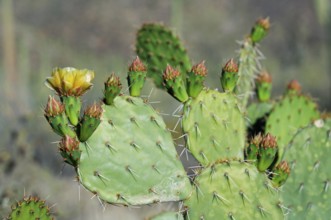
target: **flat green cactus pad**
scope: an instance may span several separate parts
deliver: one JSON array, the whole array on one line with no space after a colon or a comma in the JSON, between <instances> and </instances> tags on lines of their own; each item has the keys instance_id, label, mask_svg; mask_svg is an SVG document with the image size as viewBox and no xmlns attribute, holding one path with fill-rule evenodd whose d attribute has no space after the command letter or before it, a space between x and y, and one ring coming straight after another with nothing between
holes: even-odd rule
<instances>
[{"instance_id":1,"label":"flat green cactus pad","mask_svg":"<svg viewBox=\"0 0 331 220\"><path fill-rule=\"evenodd\" d=\"M114 104L110 106L104 105L103 107L104 111L101 124L86 143L80 143L81 155L80 162L77 169L81 183L89 190L107 202L128 205L137 205L169 201L176 201L184 199L190 195L190 183L179 159L170 133L166 128L165 124L160 116L154 111L152 107L144 103L141 98L125 96L115 97Z\"/></svg>"},{"instance_id":2,"label":"flat green cactus pad","mask_svg":"<svg viewBox=\"0 0 331 220\"><path fill-rule=\"evenodd\" d=\"M177 212L166 212L162 213L150 219L151 220L184 220L184 218L182 214Z\"/></svg>"},{"instance_id":3,"label":"flat green cactus pad","mask_svg":"<svg viewBox=\"0 0 331 220\"><path fill-rule=\"evenodd\" d=\"M290 145L285 149L284 158L286 160L291 164L291 173L281 191L281 196L285 204L290 207L288 219L295 219L300 220L304 219L311 220L311 219L318 220L330 219L331 213L331 192L330 188L331 180L331 173L330 169L331 165L331 118L324 121L320 120L298 132L295 136Z\"/></svg>"},{"instance_id":4,"label":"flat green cactus pad","mask_svg":"<svg viewBox=\"0 0 331 220\"><path fill-rule=\"evenodd\" d=\"M273 106L273 104L269 102L259 102L250 104L247 109L248 125L254 125L257 121L258 120L265 117L271 110Z\"/></svg>"},{"instance_id":5,"label":"flat green cactus pad","mask_svg":"<svg viewBox=\"0 0 331 220\"><path fill-rule=\"evenodd\" d=\"M12 207L12 211L7 219L12 220L37 220L35 219L42 220L51 220L55 219L51 216L50 211L50 209L45 205L45 201L40 200L39 198L33 197L27 197L29 198L25 198L21 201L19 201L14 205Z\"/></svg>"},{"instance_id":6,"label":"flat green cactus pad","mask_svg":"<svg viewBox=\"0 0 331 220\"><path fill-rule=\"evenodd\" d=\"M236 97L230 93L220 93L217 91L204 89L197 97L186 102L184 108L184 113L182 121L183 132L187 135L187 147L198 161L203 165L207 165L221 159L236 158L243 158L242 151L243 153L245 138L245 127L243 115L240 112L238 106Z\"/></svg>"},{"instance_id":7,"label":"flat green cactus pad","mask_svg":"<svg viewBox=\"0 0 331 220\"><path fill-rule=\"evenodd\" d=\"M284 149L298 129L306 126L314 120L319 118L320 114L317 108L316 103L309 98L305 96L301 95L292 95L288 94L281 99L278 103L276 103L267 120L266 125L266 132L270 133L277 138L277 141L279 149L279 153L280 157L282 156Z\"/></svg>"},{"instance_id":8,"label":"flat green cactus pad","mask_svg":"<svg viewBox=\"0 0 331 220\"><path fill-rule=\"evenodd\" d=\"M191 66L191 63L184 47L178 37L173 34L169 29L164 26L160 24L144 24L139 30L137 34L136 50L137 54L142 60L148 64L148 77L151 77L154 81L156 86L163 89L163 81L162 74L168 64L174 67L179 69L183 77L184 82L185 80L186 72L190 70Z\"/></svg>"},{"instance_id":9,"label":"flat green cactus pad","mask_svg":"<svg viewBox=\"0 0 331 220\"><path fill-rule=\"evenodd\" d=\"M259 173L254 165L234 161L230 163L222 163L213 165L205 169L198 175L194 181L195 190L193 194L189 199L185 201L185 205L188 209L186 220L214 220L227 219L231 220L238 219L273 219L277 220L284 219L282 207L279 203L277 190L272 187L265 174Z\"/></svg>"}]
</instances>

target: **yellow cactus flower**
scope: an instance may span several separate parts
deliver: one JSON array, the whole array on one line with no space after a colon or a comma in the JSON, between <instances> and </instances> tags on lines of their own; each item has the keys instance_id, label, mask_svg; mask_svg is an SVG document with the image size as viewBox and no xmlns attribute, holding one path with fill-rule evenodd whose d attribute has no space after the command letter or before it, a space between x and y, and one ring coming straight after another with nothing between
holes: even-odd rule
<instances>
[{"instance_id":1,"label":"yellow cactus flower","mask_svg":"<svg viewBox=\"0 0 331 220\"><path fill-rule=\"evenodd\" d=\"M80 96L84 94L87 90L91 88L92 84L91 81L93 80L94 76L94 72L86 69L80 70L71 67L67 67L65 68L54 68L52 72L52 76L47 78L45 83L49 88L54 90L61 96Z\"/></svg>"}]
</instances>

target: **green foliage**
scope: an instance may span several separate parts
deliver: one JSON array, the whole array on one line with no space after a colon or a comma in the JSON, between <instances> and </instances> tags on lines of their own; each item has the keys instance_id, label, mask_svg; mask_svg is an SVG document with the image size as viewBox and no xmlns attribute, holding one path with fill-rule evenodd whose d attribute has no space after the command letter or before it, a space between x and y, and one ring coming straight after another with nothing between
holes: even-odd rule
<instances>
[{"instance_id":1,"label":"green foliage","mask_svg":"<svg viewBox=\"0 0 331 220\"><path fill-rule=\"evenodd\" d=\"M284 219L282 208L279 203L277 189L274 189L265 174L259 173L254 165L235 161L219 163L215 164L202 170L194 180L193 182L195 190L193 194L185 203L188 208L187 219L193 220L208 219L268 219Z\"/></svg>"},{"instance_id":2,"label":"green foliage","mask_svg":"<svg viewBox=\"0 0 331 220\"><path fill-rule=\"evenodd\" d=\"M186 199L190 194L190 184L182 165L177 155L170 133L167 129L163 120L153 109L140 98L128 96L119 96L114 100L114 104L109 106L105 105L102 106L104 112L99 126L90 138L84 143L80 143L81 155L80 162L77 169L81 183L89 190L97 195L102 199L110 203L130 205L137 205L169 201L176 201Z\"/></svg>"},{"instance_id":3,"label":"green foliage","mask_svg":"<svg viewBox=\"0 0 331 220\"><path fill-rule=\"evenodd\" d=\"M137 34L136 51L138 55L148 66L148 77L151 77L154 81L156 86L163 89L163 82L162 73L165 69L168 64L176 68L179 68L182 78L185 82L186 78L186 73L191 69L191 64L188 56L185 49L179 39L169 29L164 26L160 24L144 24L139 30Z\"/></svg>"},{"instance_id":4,"label":"green foliage","mask_svg":"<svg viewBox=\"0 0 331 220\"><path fill-rule=\"evenodd\" d=\"M230 93L220 93L215 90L204 89L195 99L191 99L186 102L184 107L182 123L183 131L186 135L187 147L197 160L203 165L211 164L221 159L242 158L242 153L245 141L245 128L243 116L239 110L236 97Z\"/></svg>"},{"instance_id":5,"label":"green foliage","mask_svg":"<svg viewBox=\"0 0 331 220\"><path fill-rule=\"evenodd\" d=\"M291 173L287 181L281 191L281 196L284 203L290 208L288 211L288 219L313 219L320 220L329 219L331 214L331 192L330 188L331 172L330 173L331 162L330 158L331 152L331 118L324 120L319 120L305 128L298 131L290 143L290 145L285 148L284 158L290 163L291 169Z\"/></svg>"}]
</instances>

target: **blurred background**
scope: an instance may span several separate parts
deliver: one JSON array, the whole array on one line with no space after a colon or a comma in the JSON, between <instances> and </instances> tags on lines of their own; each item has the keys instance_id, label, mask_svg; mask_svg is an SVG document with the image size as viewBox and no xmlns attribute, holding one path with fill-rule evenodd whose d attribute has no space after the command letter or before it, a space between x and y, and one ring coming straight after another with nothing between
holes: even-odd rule
<instances>
[{"instance_id":1,"label":"blurred background","mask_svg":"<svg viewBox=\"0 0 331 220\"><path fill-rule=\"evenodd\" d=\"M222 0L170 0L166 1L144 0L127 0L115 1L97 0L93 1L83 0L23 0L0 0L0 174L0 217L6 216L10 209L10 204L24 195L35 194L47 200L59 219L144 219L163 210L177 209L178 204L165 204L136 208L125 208L108 205L104 208L96 198L79 186L75 179L75 173L71 167L63 165L62 159L57 152L57 145L52 143L61 139L53 133L43 116L43 107L50 92L44 85L45 78L50 75L53 68L70 66L95 70L96 74L93 90L84 96L84 106L102 97L103 82L112 71L120 75L124 85L128 65L135 56L134 48L136 31L145 22L161 22L172 27L184 42L193 63L205 60L209 71L207 87L218 87L221 68L228 59L237 56L238 44L250 31L257 18L269 16L271 21L271 29L268 35L261 43L259 48L267 58L261 62L263 67L273 75L273 97L281 95L290 79L297 79L301 84L305 93L311 94L318 102L321 110L331 111L331 2L327 0L284 0L272 1L252 0L240 1ZM171 113L178 105L166 93L154 89L152 95L155 101L162 101L154 106L164 112ZM164 117L170 127L174 122L174 118ZM152 82L144 90L146 96L151 91Z\"/></svg>"}]
</instances>

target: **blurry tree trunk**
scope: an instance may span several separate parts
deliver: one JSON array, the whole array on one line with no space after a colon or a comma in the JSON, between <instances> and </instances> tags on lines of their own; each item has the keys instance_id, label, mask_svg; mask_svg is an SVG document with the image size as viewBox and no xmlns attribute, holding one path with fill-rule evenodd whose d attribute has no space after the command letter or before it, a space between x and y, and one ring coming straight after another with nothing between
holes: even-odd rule
<instances>
[{"instance_id":1,"label":"blurry tree trunk","mask_svg":"<svg viewBox=\"0 0 331 220\"><path fill-rule=\"evenodd\" d=\"M183 1L181 0L172 0L171 3L171 26L176 29L177 34L181 35L182 28L183 22L183 14L182 16L183 10L182 10L183 5Z\"/></svg>"},{"instance_id":2,"label":"blurry tree trunk","mask_svg":"<svg viewBox=\"0 0 331 220\"><path fill-rule=\"evenodd\" d=\"M4 110L6 115L11 115L17 111L17 106L15 106L15 99L16 101L18 91L16 91L17 87L17 83L16 60L15 37L14 23L13 8L12 0L2 0L1 10L2 16L2 23L3 43L2 41L3 47L3 64L4 68L3 85L4 92L3 92L6 103L2 106L6 108Z\"/></svg>"}]
</instances>

